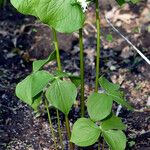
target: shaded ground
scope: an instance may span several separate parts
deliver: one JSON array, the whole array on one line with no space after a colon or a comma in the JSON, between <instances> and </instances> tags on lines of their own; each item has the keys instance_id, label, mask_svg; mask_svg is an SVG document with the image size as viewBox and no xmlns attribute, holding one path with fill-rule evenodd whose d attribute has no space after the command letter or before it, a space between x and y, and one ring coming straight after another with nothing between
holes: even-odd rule
<instances>
[{"instance_id":1,"label":"shaded ground","mask_svg":"<svg viewBox=\"0 0 150 150\"><path fill-rule=\"evenodd\" d=\"M9 7L7 5L2 12L0 9L0 150L53 150L53 141L52 141L46 114L45 114L44 110L41 110L41 117L36 118L32 110L21 102L15 97L14 91L16 84L28 74L31 72L31 61L36 58L42 58L47 56L53 50L53 44L51 38L52 33L50 31L47 27L42 25L32 17L26 17L17 13ZM128 137L128 149L137 150L150 150L150 109L149 111L150 92L149 88L150 82L150 68L127 43L111 30L104 20L102 15L101 23L102 25L102 35L101 39L102 43L101 50L101 74L103 74L114 82L120 83L127 96L127 100L136 108L136 112L130 112L124 109L121 110L120 115L128 126L127 132L126 133ZM111 6L107 4L103 5L103 14L107 13L114 25L118 27L123 34L127 35L130 40L139 48L140 48L145 55L150 58L150 33L149 29L150 25L150 17L146 17L149 15L150 5L148 1L140 3L137 7L130 6L133 11L129 11L129 7L124 7L121 12L118 8L111 9ZM96 45L95 36L95 27L90 22L94 23L93 18L94 17L93 8L89 9L87 24L84 31L85 59L86 92L85 97L94 89L95 71L95 49ZM62 34L59 35L60 42L61 58L64 70L79 75L79 50L77 37L79 36L75 33L74 34L65 36ZM77 119L79 110L77 107L70 114L73 123ZM106 37L110 32L113 36L113 42L107 42ZM55 68L56 64L55 62L48 64L46 69ZM53 119L55 123L55 111L52 109ZM116 110L117 106L114 106L114 110ZM57 129L56 124L55 127Z\"/></svg>"}]
</instances>

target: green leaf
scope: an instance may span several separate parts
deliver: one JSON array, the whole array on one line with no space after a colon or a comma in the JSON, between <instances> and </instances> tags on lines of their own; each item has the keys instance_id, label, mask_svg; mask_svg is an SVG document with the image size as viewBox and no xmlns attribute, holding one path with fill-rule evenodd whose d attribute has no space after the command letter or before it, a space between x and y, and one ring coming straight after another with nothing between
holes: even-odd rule
<instances>
[{"instance_id":1,"label":"green leaf","mask_svg":"<svg viewBox=\"0 0 150 150\"><path fill-rule=\"evenodd\" d=\"M131 0L132 3L135 4L140 2L140 0Z\"/></svg>"},{"instance_id":2,"label":"green leaf","mask_svg":"<svg viewBox=\"0 0 150 150\"><path fill-rule=\"evenodd\" d=\"M81 119L77 120L73 126L73 128L71 138L71 142L75 143L77 145L82 147L89 146L93 144L97 141L99 137L101 132L99 127L92 121L90 119L84 118L79 118Z\"/></svg>"},{"instance_id":3,"label":"green leaf","mask_svg":"<svg viewBox=\"0 0 150 150\"><path fill-rule=\"evenodd\" d=\"M65 33L71 33L83 27L84 22L85 20L85 16L81 7L75 0L43 0L11 0L12 5L20 12L24 14L32 15L38 17L42 22L47 24L51 27L55 28L57 31Z\"/></svg>"},{"instance_id":4,"label":"green leaf","mask_svg":"<svg viewBox=\"0 0 150 150\"><path fill-rule=\"evenodd\" d=\"M121 6L127 2L124 0L116 0L119 5Z\"/></svg>"},{"instance_id":5,"label":"green leaf","mask_svg":"<svg viewBox=\"0 0 150 150\"><path fill-rule=\"evenodd\" d=\"M54 50L49 56L47 59L41 60L37 60L33 62L33 72L35 72L39 70L46 64L51 61L56 59L56 53Z\"/></svg>"},{"instance_id":6,"label":"green leaf","mask_svg":"<svg viewBox=\"0 0 150 150\"><path fill-rule=\"evenodd\" d=\"M58 70L57 70L53 73L55 77L62 78L68 78L70 74L69 73Z\"/></svg>"},{"instance_id":7,"label":"green leaf","mask_svg":"<svg viewBox=\"0 0 150 150\"><path fill-rule=\"evenodd\" d=\"M87 108L90 118L95 121L99 121L105 118L111 113L112 105L113 102L112 97L111 97L104 93L98 94L100 93L92 93L89 97L87 103Z\"/></svg>"},{"instance_id":8,"label":"green leaf","mask_svg":"<svg viewBox=\"0 0 150 150\"><path fill-rule=\"evenodd\" d=\"M119 5L121 6L126 3L128 2L132 2L134 4L138 3L140 0L116 0Z\"/></svg>"},{"instance_id":9,"label":"green leaf","mask_svg":"<svg viewBox=\"0 0 150 150\"><path fill-rule=\"evenodd\" d=\"M10 0L12 5L21 13L29 15L37 16L36 11L37 10L35 10L38 5L39 1L35 0Z\"/></svg>"},{"instance_id":10,"label":"green leaf","mask_svg":"<svg viewBox=\"0 0 150 150\"><path fill-rule=\"evenodd\" d=\"M70 79L75 85L77 88L81 83L81 78L77 76L71 76L69 77Z\"/></svg>"},{"instance_id":11,"label":"green leaf","mask_svg":"<svg viewBox=\"0 0 150 150\"><path fill-rule=\"evenodd\" d=\"M106 92L109 96L111 96L113 100L119 104L121 104L121 105L126 107L131 110L133 110L133 109L126 101L124 97L124 95L122 91L120 91L120 86L118 84L114 84L110 82L105 78L103 76L99 78L99 82L101 86Z\"/></svg>"},{"instance_id":12,"label":"green leaf","mask_svg":"<svg viewBox=\"0 0 150 150\"><path fill-rule=\"evenodd\" d=\"M39 94L33 98L33 102L31 106L34 110L34 112L37 112L38 110L38 108L42 101L42 94L41 93Z\"/></svg>"},{"instance_id":13,"label":"green leaf","mask_svg":"<svg viewBox=\"0 0 150 150\"><path fill-rule=\"evenodd\" d=\"M112 115L108 118L107 118L101 122L101 126L102 130L113 130L111 129L125 130L126 129L126 125L124 124L123 123L121 120L122 119L114 115Z\"/></svg>"},{"instance_id":14,"label":"green leaf","mask_svg":"<svg viewBox=\"0 0 150 150\"><path fill-rule=\"evenodd\" d=\"M112 150L125 150L126 144L126 142L127 140L125 135L122 131L118 130L110 130L106 131L102 131L102 134L105 140Z\"/></svg>"},{"instance_id":15,"label":"green leaf","mask_svg":"<svg viewBox=\"0 0 150 150\"><path fill-rule=\"evenodd\" d=\"M25 79L20 82L16 87L16 93L17 97L23 101L31 106L33 102L33 97L34 97L41 92L48 83L50 81L53 79L53 76L48 73L49 72L43 71L39 71L35 73L33 73L25 78Z\"/></svg>"},{"instance_id":16,"label":"green leaf","mask_svg":"<svg viewBox=\"0 0 150 150\"><path fill-rule=\"evenodd\" d=\"M119 90L120 86L119 84L115 84L108 81L105 77L102 76L99 78L99 82L102 88L108 92L111 92Z\"/></svg>"},{"instance_id":17,"label":"green leaf","mask_svg":"<svg viewBox=\"0 0 150 150\"><path fill-rule=\"evenodd\" d=\"M124 97L123 95L122 97L120 92L114 92L114 94L110 93L109 95L111 95L114 100L114 101L123 106L130 110L133 110L133 107L132 107L127 103L125 98Z\"/></svg>"},{"instance_id":18,"label":"green leaf","mask_svg":"<svg viewBox=\"0 0 150 150\"><path fill-rule=\"evenodd\" d=\"M55 107L61 111L66 115L68 115L69 112L75 100L76 100L77 92L76 86L71 82L69 81L63 81L59 79L58 79L56 80L55 80L47 90L46 92L46 96L50 103Z\"/></svg>"},{"instance_id":19,"label":"green leaf","mask_svg":"<svg viewBox=\"0 0 150 150\"><path fill-rule=\"evenodd\" d=\"M85 16L82 9L80 5L75 2L75 0L43 0L45 1L40 0L37 8L37 12L38 16L42 22L47 24L56 29L57 31L65 33L71 33L83 27L84 22L85 18Z\"/></svg>"},{"instance_id":20,"label":"green leaf","mask_svg":"<svg viewBox=\"0 0 150 150\"><path fill-rule=\"evenodd\" d=\"M136 143L135 141L129 141L128 144L131 149Z\"/></svg>"},{"instance_id":21,"label":"green leaf","mask_svg":"<svg viewBox=\"0 0 150 150\"><path fill-rule=\"evenodd\" d=\"M113 41L113 37L112 34L107 34L106 39L108 42L112 42Z\"/></svg>"},{"instance_id":22,"label":"green leaf","mask_svg":"<svg viewBox=\"0 0 150 150\"><path fill-rule=\"evenodd\" d=\"M63 72L59 70L57 70L54 72L54 76L58 77L59 78L70 78L70 79L76 86L77 88L80 84L81 82L81 80L79 76L72 75L71 73Z\"/></svg>"}]
</instances>

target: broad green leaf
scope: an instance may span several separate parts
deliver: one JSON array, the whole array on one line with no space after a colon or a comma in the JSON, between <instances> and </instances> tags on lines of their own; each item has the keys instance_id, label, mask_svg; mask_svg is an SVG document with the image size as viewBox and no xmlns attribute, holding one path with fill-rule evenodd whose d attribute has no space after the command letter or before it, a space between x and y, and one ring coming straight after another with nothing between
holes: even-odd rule
<instances>
[{"instance_id":1,"label":"broad green leaf","mask_svg":"<svg viewBox=\"0 0 150 150\"><path fill-rule=\"evenodd\" d=\"M34 97L41 92L48 83L50 81L53 79L53 76L48 73L49 72L43 71L39 71L35 73L33 73L25 78L25 79L20 82L16 87L16 93L17 97L26 103L30 105L32 105L33 101L33 97Z\"/></svg>"},{"instance_id":2,"label":"broad green leaf","mask_svg":"<svg viewBox=\"0 0 150 150\"><path fill-rule=\"evenodd\" d=\"M75 85L77 88L81 83L81 78L77 76L71 76L69 77L70 79Z\"/></svg>"},{"instance_id":3,"label":"broad green leaf","mask_svg":"<svg viewBox=\"0 0 150 150\"><path fill-rule=\"evenodd\" d=\"M113 100L112 97L111 97L104 93L98 94L100 93L92 93L89 97L87 103L87 108L90 118L95 121L99 121L107 117L111 112Z\"/></svg>"},{"instance_id":4,"label":"broad green leaf","mask_svg":"<svg viewBox=\"0 0 150 150\"><path fill-rule=\"evenodd\" d=\"M16 92L16 96L21 100L26 103L30 105L32 105L32 101L33 103L32 98L33 98L31 88L32 90L32 76L30 75L28 76L23 80L19 83L18 83L16 87L16 91L14 92Z\"/></svg>"},{"instance_id":5,"label":"broad green leaf","mask_svg":"<svg viewBox=\"0 0 150 150\"><path fill-rule=\"evenodd\" d=\"M42 94L41 93L39 94L33 98L33 102L31 106L34 110L34 112L37 112L38 110L38 108L42 101Z\"/></svg>"},{"instance_id":6,"label":"broad green leaf","mask_svg":"<svg viewBox=\"0 0 150 150\"><path fill-rule=\"evenodd\" d=\"M83 25L85 20L85 15L81 7L76 1L76 0L34 0L11 0L12 5L20 12L24 14L32 15L38 17L42 22L47 24L51 27L55 28L57 31L65 33L70 33L82 28Z\"/></svg>"},{"instance_id":7,"label":"broad green leaf","mask_svg":"<svg viewBox=\"0 0 150 150\"><path fill-rule=\"evenodd\" d=\"M48 100L52 105L53 106L60 110L61 111L66 115L68 115L69 112L75 100L76 100L77 92L76 86L71 82L69 81L63 81L59 79L56 79L47 90L46 92L46 96Z\"/></svg>"},{"instance_id":8,"label":"broad green leaf","mask_svg":"<svg viewBox=\"0 0 150 150\"><path fill-rule=\"evenodd\" d=\"M105 140L109 146L110 146L111 150L125 150L126 144L126 142L127 140L125 135L122 131L118 130L110 130L106 131L102 131L102 134Z\"/></svg>"},{"instance_id":9,"label":"broad green leaf","mask_svg":"<svg viewBox=\"0 0 150 150\"><path fill-rule=\"evenodd\" d=\"M101 86L106 92L109 96L111 96L113 100L119 104L121 104L121 105L126 107L131 110L133 110L133 108L128 104L124 98L124 95L122 91L120 91L120 86L118 84L114 84L110 82L105 78L103 76L99 78L99 82Z\"/></svg>"},{"instance_id":10,"label":"broad green leaf","mask_svg":"<svg viewBox=\"0 0 150 150\"><path fill-rule=\"evenodd\" d=\"M37 60L33 62L33 72L35 72L41 69L44 65L53 60L56 59L56 53L54 50L49 56L47 59L41 60Z\"/></svg>"},{"instance_id":11,"label":"broad green leaf","mask_svg":"<svg viewBox=\"0 0 150 150\"><path fill-rule=\"evenodd\" d=\"M109 130L116 129L121 130L125 130L126 129L126 125L124 124L123 123L121 120L122 119L114 115L112 115L108 118L107 118L101 122L101 126L102 130L106 130L104 131Z\"/></svg>"},{"instance_id":12,"label":"broad green leaf","mask_svg":"<svg viewBox=\"0 0 150 150\"><path fill-rule=\"evenodd\" d=\"M73 128L71 138L71 142L75 143L77 145L82 147L89 146L93 144L97 141L99 137L101 132L99 127L92 121L90 119L84 118L79 118L81 119L77 120L73 126Z\"/></svg>"},{"instance_id":13,"label":"broad green leaf","mask_svg":"<svg viewBox=\"0 0 150 150\"><path fill-rule=\"evenodd\" d=\"M109 93L110 96L112 96L113 100L119 104L120 104L125 107L129 109L129 110L133 110L133 108L129 105L123 95L122 97L120 92L115 92L113 93Z\"/></svg>"},{"instance_id":14,"label":"broad green leaf","mask_svg":"<svg viewBox=\"0 0 150 150\"><path fill-rule=\"evenodd\" d=\"M75 0L44 0L40 0L37 9L36 8L38 16L42 22L47 24L52 27L56 29L57 31L65 33L71 33L81 28L82 28L83 24L84 24L85 16L81 7L79 4L77 4Z\"/></svg>"},{"instance_id":15,"label":"broad green leaf","mask_svg":"<svg viewBox=\"0 0 150 150\"><path fill-rule=\"evenodd\" d=\"M115 84L108 81L105 77L101 76L99 79L99 82L102 88L108 92L110 92L113 91L111 92L119 90L120 86L119 84Z\"/></svg>"},{"instance_id":16,"label":"broad green leaf","mask_svg":"<svg viewBox=\"0 0 150 150\"><path fill-rule=\"evenodd\" d=\"M29 15L37 16L35 8L38 6L39 0L10 0L12 5L21 13Z\"/></svg>"},{"instance_id":17,"label":"broad green leaf","mask_svg":"<svg viewBox=\"0 0 150 150\"><path fill-rule=\"evenodd\" d=\"M58 70L57 69L54 73L55 76L59 78L70 78L70 79L76 86L77 87L80 85L81 81L80 77L78 76L72 75L71 73L63 72Z\"/></svg>"}]
</instances>

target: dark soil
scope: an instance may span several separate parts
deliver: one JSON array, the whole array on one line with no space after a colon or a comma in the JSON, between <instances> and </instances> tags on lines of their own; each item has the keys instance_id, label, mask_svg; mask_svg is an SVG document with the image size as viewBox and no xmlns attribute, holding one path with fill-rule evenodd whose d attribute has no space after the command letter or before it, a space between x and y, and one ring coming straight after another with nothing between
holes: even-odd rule
<instances>
[{"instance_id":1,"label":"dark soil","mask_svg":"<svg viewBox=\"0 0 150 150\"><path fill-rule=\"evenodd\" d=\"M0 150L53 150L53 142L49 128L46 112L41 108L40 117L36 117L32 109L20 101L18 99L15 95L15 87L18 82L31 72L33 60L47 57L53 48L53 43L51 38L52 34L49 28L36 21L34 17L21 15L15 11L12 7L7 5L7 6L0 10ZM102 35L101 39L102 43L101 50L101 74L103 74L115 83L120 83L126 95L127 99L136 110L137 111L131 112L123 108L119 115L128 126L126 133L128 138L127 150L150 150L150 108L149 110L150 92L149 86L150 84L150 66L146 64L136 52L114 32L108 26L102 16ZM136 19L131 19L130 25L122 22L119 28L126 36L127 33L129 37L136 46L141 49L146 56L150 58L150 54L148 50L150 49L150 32L147 31L148 26L150 26L150 22L143 18L143 23L141 20L142 17L141 12L150 6L146 0L137 6L139 8L140 12L134 6L133 12L128 10L130 15L128 19L132 16L132 13L138 15L136 21L142 23L142 26L133 23ZM85 75L86 79L85 92L85 98L94 90L95 70L95 53L96 43L94 26L88 23L84 32L85 40L84 38L85 52ZM72 35L59 34L61 59L62 60L63 70L79 75L79 50L77 34L75 33ZM74 107L70 114L70 121L74 123L79 116L79 107ZM93 22L93 8L89 8L88 20ZM108 42L106 39L106 35L111 32L113 36L113 42ZM56 63L52 62L45 67L49 70L56 68ZM57 132L56 117L55 110L51 110L55 127ZM111 11L111 5L105 4L102 9L103 13L107 10ZM135 32L135 27L139 27L141 29L140 33ZM63 114L62 117L62 127L65 136L65 128L63 122ZM114 24L121 23L118 20L113 22ZM92 148L85 148L88 149L96 149L97 144ZM116 111L117 106L114 104L114 111ZM125 8L124 12L126 12L128 8ZM64 142L66 137L64 136Z\"/></svg>"}]
</instances>

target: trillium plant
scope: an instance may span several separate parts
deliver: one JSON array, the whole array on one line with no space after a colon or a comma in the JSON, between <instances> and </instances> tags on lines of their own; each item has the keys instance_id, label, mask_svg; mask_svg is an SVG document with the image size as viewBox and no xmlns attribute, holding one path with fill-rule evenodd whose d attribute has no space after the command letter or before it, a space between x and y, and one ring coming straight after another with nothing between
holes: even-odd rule
<instances>
[{"instance_id":1,"label":"trillium plant","mask_svg":"<svg viewBox=\"0 0 150 150\"><path fill-rule=\"evenodd\" d=\"M99 6L99 0L11 0L12 5L17 9L20 13L37 17L41 22L48 25L51 29L53 33L53 38L55 49L49 56L47 59L33 61L33 69L31 74L29 75L16 86L16 94L18 98L30 106L37 112L39 106L44 102L44 105L47 112L55 147L56 150L59 149L59 145L56 139L54 130L49 109L53 106L56 110L58 127L59 138L59 142L62 150L64 149L62 134L59 115L60 111L65 115L65 120L68 138L70 145L70 150L72 150L76 147L74 145L81 147L91 146L97 142L105 140L106 142L112 150L124 150L126 146L127 139L123 131L126 130L126 127L121 120L122 119L118 117L113 113L112 109L113 101L125 107L130 110L133 108L126 102L123 92L120 90L120 86L118 84L114 84L108 81L104 76L100 76L100 29ZM88 96L86 105L85 106L84 87L84 73L83 38L82 31L86 17L86 13L87 9L90 4L95 4L97 35L96 64L96 68L95 91ZM59 51L59 42L57 38L57 32L66 33L70 33L79 31L80 59L80 76L75 76L70 73L63 72L61 64L60 56ZM71 128L69 122L68 115L72 107L76 100L78 87L80 90L80 97L81 117L74 124ZM57 70L50 73L44 69L44 65L55 59L57 62ZM125 0L116 0L120 6L125 3ZM89 118L85 118L85 108L86 106ZM98 89L99 86L103 89L104 93L99 93ZM135 3L135 0L131 1ZM97 147L100 149L100 146Z\"/></svg>"}]
</instances>

